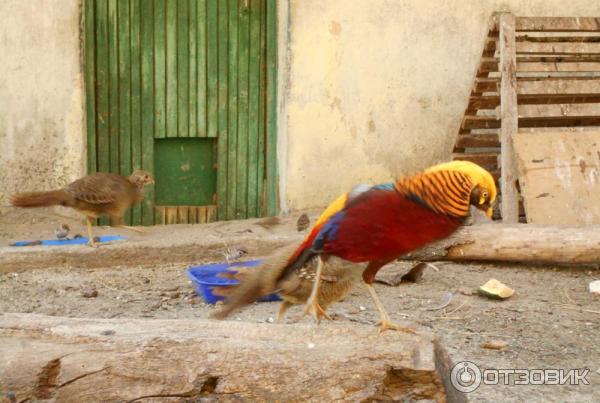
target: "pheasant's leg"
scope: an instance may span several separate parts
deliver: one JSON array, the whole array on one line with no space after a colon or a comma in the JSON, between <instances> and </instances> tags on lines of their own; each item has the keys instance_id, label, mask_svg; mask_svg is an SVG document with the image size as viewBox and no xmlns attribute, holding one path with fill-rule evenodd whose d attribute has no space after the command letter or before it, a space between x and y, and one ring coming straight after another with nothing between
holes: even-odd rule
<instances>
[{"instance_id":1,"label":"pheasant's leg","mask_svg":"<svg viewBox=\"0 0 600 403\"><path fill-rule=\"evenodd\" d=\"M283 323L285 319L285 315L287 311L292 305L291 303L287 301L283 301L281 305L279 310L278 315L277 323Z\"/></svg>"},{"instance_id":2,"label":"pheasant's leg","mask_svg":"<svg viewBox=\"0 0 600 403\"><path fill-rule=\"evenodd\" d=\"M416 333L414 329L400 326L391 322L390 318L379 299L372 285L365 283L366 286L369 291L372 298L379 312L380 316L380 320L377 324L380 328L380 332L388 329L397 330L403 331L409 333Z\"/></svg>"},{"instance_id":3,"label":"pheasant's leg","mask_svg":"<svg viewBox=\"0 0 600 403\"><path fill-rule=\"evenodd\" d=\"M323 308L318 304L317 303L317 308L318 314L320 318L324 318L330 321L332 321L333 320L330 315L327 314L324 308Z\"/></svg>"},{"instance_id":4,"label":"pheasant's leg","mask_svg":"<svg viewBox=\"0 0 600 403\"><path fill-rule=\"evenodd\" d=\"M113 226L117 227L122 228L134 231L139 233L143 233L145 232L144 230L129 226L125 225L121 216L113 216L112 219L116 225Z\"/></svg>"},{"instance_id":5,"label":"pheasant's leg","mask_svg":"<svg viewBox=\"0 0 600 403\"><path fill-rule=\"evenodd\" d=\"M307 301L302 313L296 318L295 318L294 322L298 321L303 317L310 313L315 319L319 324L320 322L319 310L320 306L318 304L318 297L320 286L321 277L323 266L323 262L320 256L318 256L318 261L314 284L313 285L312 291Z\"/></svg>"},{"instance_id":6,"label":"pheasant's leg","mask_svg":"<svg viewBox=\"0 0 600 403\"><path fill-rule=\"evenodd\" d=\"M98 247L98 245L95 241L92 232L92 218L88 216L86 216L87 229L88 235L88 245L92 247Z\"/></svg>"},{"instance_id":7,"label":"pheasant's leg","mask_svg":"<svg viewBox=\"0 0 600 403\"><path fill-rule=\"evenodd\" d=\"M131 230L138 233L145 233L146 231L142 229L129 226L125 225L118 225L117 227L123 228L126 229Z\"/></svg>"}]
</instances>

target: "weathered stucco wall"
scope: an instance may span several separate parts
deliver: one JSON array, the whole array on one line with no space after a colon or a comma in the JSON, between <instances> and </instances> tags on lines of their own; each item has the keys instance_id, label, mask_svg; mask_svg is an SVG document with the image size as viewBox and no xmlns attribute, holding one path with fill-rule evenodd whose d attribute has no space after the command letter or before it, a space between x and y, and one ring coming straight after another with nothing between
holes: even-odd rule
<instances>
[{"instance_id":1,"label":"weathered stucco wall","mask_svg":"<svg viewBox=\"0 0 600 403\"><path fill-rule=\"evenodd\" d=\"M0 207L8 204L8 195L15 191L39 190L59 187L83 174L85 167L83 80L80 63L80 37L79 32L80 0L0 0Z\"/></svg>"},{"instance_id":2,"label":"weathered stucco wall","mask_svg":"<svg viewBox=\"0 0 600 403\"><path fill-rule=\"evenodd\" d=\"M405 0L280 0L280 140L279 148L282 207L293 209L321 207L356 183L384 181L447 159L470 91L489 17L493 11L502 10L525 16L600 16L600 4L595 0L504 0L471 1ZM80 0L0 0L0 162L0 207L8 205L7 195L18 190L46 189L61 186L85 173L85 144L83 79L80 62Z\"/></svg>"},{"instance_id":3,"label":"weathered stucco wall","mask_svg":"<svg viewBox=\"0 0 600 403\"><path fill-rule=\"evenodd\" d=\"M288 74L281 131L287 142L287 154L282 156L282 177L289 209L321 207L358 182L381 182L449 158L453 142L466 104L480 56L489 18L494 11L510 11L519 16L600 16L600 3L596 0L527 0L440 1L436 0L290 0L287 14L280 22L287 24L290 44L287 48Z\"/></svg>"}]
</instances>

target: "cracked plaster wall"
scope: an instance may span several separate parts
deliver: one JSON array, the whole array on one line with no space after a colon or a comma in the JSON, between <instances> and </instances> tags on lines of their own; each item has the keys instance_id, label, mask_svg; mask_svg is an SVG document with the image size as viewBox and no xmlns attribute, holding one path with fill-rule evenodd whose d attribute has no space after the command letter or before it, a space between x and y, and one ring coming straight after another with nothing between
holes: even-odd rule
<instances>
[{"instance_id":1,"label":"cracked plaster wall","mask_svg":"<svg viewBox=\"0 0 600 403\"><path fill-rule=\"evenodd\" d=\"M0 8L0 207L8 205L8 195L16 191L41 190L60 187L84 174L86 160L85 147L83 78L80 61L80 0L1 0Z\"/></svg>"},{"instance_id":2,"label":"cracked plaster wall","mask_svg":"<svg viewBox=\"0 0 600 403\"><path fill-rule=\"evenodd\" d=\"M324 206L356 183L367 182L376 183L418 170L450 158L452 146L466 105L480 57L490 16L495 11L510 11L519 16L600 16L600 3L594 0L483 0L475 1L453 0L290 0L287 15L289 46L279 48L287 52L288 77L285 89L284 119L280 119L280 131L287 141L286 154L281 157L286 203L291 210Z\"/></svg>"}]
</instances>

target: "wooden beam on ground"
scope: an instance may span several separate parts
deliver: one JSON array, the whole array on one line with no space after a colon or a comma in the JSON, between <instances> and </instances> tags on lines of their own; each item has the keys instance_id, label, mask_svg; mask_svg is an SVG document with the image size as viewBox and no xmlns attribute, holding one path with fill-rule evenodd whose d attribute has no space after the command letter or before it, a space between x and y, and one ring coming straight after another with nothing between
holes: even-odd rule
<instances>
[{"instance_id":1,"label":"wooden beam on ground","mask_svg":"<svg viewBox=\"0 0 600 403\"><path fill-rule=\"evenodd\" d=\"M346 326L330 323L318 326L313 324L279 325L231 321L120 319L85 319L26 314L2 314L0 318L0 380L3 394L12 393L17 401L39 401L84 402L107 401L131 402L175 399L190 401L289 401L317 400L370 401L423 400L439 402L465 402L465 398L451 387L448 381L452 366L446 353L430 333L411 334L389 331L379 335L375 326Z\"/></svg>"},{"instance_id":2,"label":"wooden beam on ground","mask_svg":"<svg viewBox=\"0 0 600 403\"><path fill-rule=\"evenodd\" d=\"M518 130L517 88L516 65L515 24L515 16L509 13L505 13L500 16L500 44L501 98L500 113L501 119L500 141L501 145L500 166L502 167L501 176L501 184L502 202L501 211L503 223L515 223L519 221L518 209L519 195L516 187L517 173L512 142L512 137Z\"/></svg>"},{"instance_id":3,"label":"wooden beam on ground","mask_svg":"<svg viewBox=\"0 0 600 403\"><path fill-rule=\"evenodd\" d=\"M452 236L431 246L407 256L407 258L418 260L485 261L524 263L569 264L600 264L600 226L565 226L522 224L494 224L490 223L463 227Z\"/></svg>"}]
</instances>

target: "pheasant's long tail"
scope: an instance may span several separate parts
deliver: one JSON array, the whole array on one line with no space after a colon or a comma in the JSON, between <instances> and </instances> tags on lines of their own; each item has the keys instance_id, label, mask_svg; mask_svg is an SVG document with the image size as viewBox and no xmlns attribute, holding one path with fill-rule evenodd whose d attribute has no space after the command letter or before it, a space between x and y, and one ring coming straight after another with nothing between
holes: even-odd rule
<instances>
[{"instance_id":1,"label":"pheasant's long tail","mask_svg":"<svg viewBox=\"0 0 600 403\"><path fill-rule=\"evenodd\" d=\"M22 207L26 208L37 207L43 207L57 205L64 205L69 199L69 194L60 188L59 190L55 190L39 192L29 192L12 195L10 200L12 205L16 207Z\"/></svg>"},{"instance_id":2,"label":"pheasant's long tail","mask_svg":"<svg viewBox=\"0 0 600 403\"><path fill-rule=\"evenodd\" d=\"M252 273L245 276L236 288L225 301L225 303L222 309L212 314L211 317L218 319L224 319L233 312L255 301L262 296L267 295L277 290L278 284L285 274L291 254L299 247L295 243L287 246L280 248L271 255L258 267L252 270Z\"/></svg>"}]
</instances>

